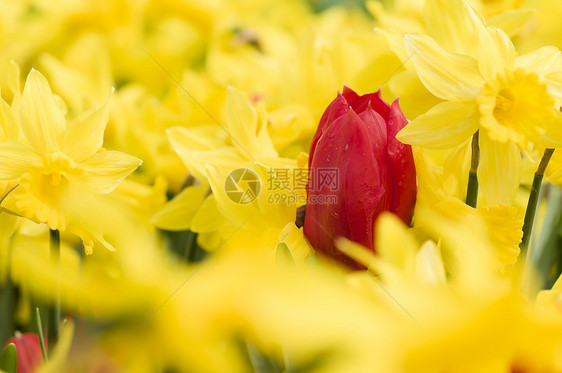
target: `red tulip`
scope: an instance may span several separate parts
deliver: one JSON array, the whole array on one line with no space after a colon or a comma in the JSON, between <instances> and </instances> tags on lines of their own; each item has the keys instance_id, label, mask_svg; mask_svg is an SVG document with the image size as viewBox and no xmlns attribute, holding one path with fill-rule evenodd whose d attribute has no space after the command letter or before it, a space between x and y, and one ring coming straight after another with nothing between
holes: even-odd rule
<instances>
[{"instance_id":1,"label":"red tulip","mask_svg":"<svg viewBox=\"0 0 562 373\"><path fill-rule=\"evenodd\" d=\"M382 99L380 91L360 96L345 86L343 93L339 93L323 114L312 142L309 158L309 169L308 200L304 225L304 233L314 248L320 252L354 268L359 269L363 267L337 250L334 244L334 239L342 236L361 244L374 252L374 221L383 210L393 212L409 225L412 219L417 190L415 170L411 147L396 140L395 135L408 123L396 99L391 106ZM328 169L337 174L338 184L335 188L333 183L328 185ZM328 196L334 197L331 201Z\"/></svg>"},{"instance_id":2,"label":"red tulip","mask_svg":"<svg viewBox=\"0 0 562 373\"><path fill-rule=\"evenodd\" d=\"M33 373L42 363L42 355L38 335L33 333L16 333L16 337L11 337L6 344L13 343L15 344L17 353L17 373Z\"/></svg>"}]
</instances>

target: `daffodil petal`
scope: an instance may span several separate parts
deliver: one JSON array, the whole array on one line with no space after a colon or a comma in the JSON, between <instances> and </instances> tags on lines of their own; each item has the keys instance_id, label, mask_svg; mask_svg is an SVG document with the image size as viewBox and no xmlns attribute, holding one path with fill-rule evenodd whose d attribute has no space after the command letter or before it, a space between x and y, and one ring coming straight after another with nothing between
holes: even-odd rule
<instances>
[{"instance_id":1,"label":"daffodil petal","mask_svg":"<svg viewBox=\"0 0 562 373\"><path fill-rule=\"evenodd\" d=\"M386 271L385 264L391 271L394 269L385 262L381 260L374 256L373 252L361 245L344 237L339 237L335 239L335 245L338 250L342 253L369 269L375 269L382 274L386 276ZM384 268L380 268L381 263Z\"/></svg>"},{"instance_id":2,"label":"daffodil petal","mask_svg":"<svg viewBox=\"0 0 562 373\"><path fill-rule=\"evenodd\" d=\"M195 178L202 181L207 180L207 175L206 168L207 164L211 164L230 169L235 169L246 163L240 158L240 155L231 147L225 147L207 151L199 151L183 148L177 148L176 152L191 174L192 173L195 177Z\"/></svg>"},{"instance_id":3,"label":"daffodil petal","mask_svg":"<svg viewBox=\"0 0 562 373\"><path fill-rule=\"evenodd\" d=\"M400 95L400 105L404 114L408 118L413 118L426 112L431 108L441 102L443 101L432 94L431 94L419 79L412 64L412 69L395 74L388 84L389 89L393 92Z\"/></svg>"},{"instance_id":4,"label":"daffodil petal","mask_svg":"<svg viewBox=\"0 0 562 373\"><path fill-rule=\"evenodd\" d=\"M514 264L520 251L518 246L521 240L523 233L522 229L523 223L523 216L518 212L517 207L500 205L499 206L483 207L478 207L478 213L484 220L488 228L490 239L497 251L498 263L498 268L503 272L505 265Z\"/></svg>"},{"instance_id":5,"label":"daffodil petal","mask_svg":"<svg viewBox=\"0 0 562 373\"><path fill-rule=\"evenodd\" d=\"M167 130L168 139L173 148L189 171L199 180L203 181L207 179L207 175L206 166L208 163L229 169L234 169L246 163L242 157L236 150L231 147L226 145L223 139L213 135L221 132L211 131L207 128L193 128L173 127Z\"/></svg>"},{"instance_id":6,"label":"daffodil petal","mask_svg":"<svg viewBox=\"0 0 562 373\"><path fill-rule=\"evenodd\" d=\"M305 259L306 259L314 254L314 252L310 245L304 236L302 229L297 228L297 227L292 221L284 227L280 233L279 237L279 241L285 243L290 251L292 257L297 265L303 263Z\"/></svg>"},{"instance_id":7,"label":"daffodil petal","mask_svg":"<svg viewBox=\"0 0 562 373\"><path fill-rule=\"evenodd\" d=\"M91 91L92 87L87 84L89 79L95 80L68 66L61 61L50 55L46 54L39 57L39 59L42 69L51 81L55 90L66 100L70 107L81 111L85 103L83 92ZM97 80L96 83L100 84Z\"/></svg>"},{"instance_id":8,"label":"daffodil petal","mask_svg":"<svg viewBox=\"0 0 562 373\"><path fill-rule=\"evenodd\" d=\"M105 128L108 120L109 97L104 104L96 108L93 108L84 112L68 125L66 136L64 140L63 151L75 161L81 161L89 157L102 147Z\"/></svg>"},{"instance_id":9,"label":"daffodil petal","mask_svg":"<svg viewBox=\"0 0 562 373\"><path fill-rule=\"evenodd\" d=\"M19 130L15 115L11 107L0 97L0 141L17 140Z\"/></svg>"},{"instance_id":10,"label":"daffodil petal","mask_svg":"<svg viewBox=\"0 0 562 373\"><path fill-rule=\"evenodd\" d=\"M514 198L519 187L520 179L520 175L521 155L516 145L511 142L502 143L497 141L491 140L485 131L480 131L479 140L481 157L478 169L478 177L482 199L481 200L483 205L490 206L503 205L510 206Z\"/></svg>"},{"instance_id":11,"label":"daffodil petal","mask_svg":"<svg viewBox=\"0 0 562 373\"><path fill-rule=\"evenodd\" d=\"M513 69L516 53L515 48L509 37L505 32L498 28L492 27L486 27L481 30L479 39L478 66L481 73L485 80L492 80L496 79L497 75L502 72L507 68Z\"/></svg>"},{"instance_id":12,"label":"daffodil petal","mask_svg":"<svg viewBox=\"0 0 562 373\"><path fill-rule=\"evenodd\" d=\"M187 148L195 150L211 150L226 146L228 134L221 128L215 125L213 126L206 125L187 128L178 126L171 127L166 130L167 137L174 149L181 148Z\"/></svg>"},{"instance_id":13,"label":"daffodil petal","mask_svg":"<svg viewBox=\"0 0 562 373\"><path fill-rule=\"evenodd\" d=\"M223 225L226 221L225 217L219 211L217 206L215 196L212 194L206 198L201 206L193 218L191 226L191 230L198 233L211 233L220 230L221 225Z\"/></svg>"},{"instance_id":14,"label":"daffodil petal","mask_svg":"<svg viewBox=\"0 0 562 373\"><path fill-rule=\"evenodd\" d=\"M19 111L20 126L24 136L34 150L40 154L50 152L59 151L61 142L65 131L65 119L63 114L57 106L56 102L48 82L44 76L36 70L32 70L27 77L22 96Z\"/></svg>"},{"instance_id":15,"label":"daffodil petal","mask_svg":"<svg viewBox=\"0 0 562 373\"><path fill-rule=\"evenodd\" d=\"M436 96L446 100L457 100L472 99L477 95L484 83L477 67L477 63L475 59L465 55L450 53L444 50L431 38L425 35L409 34L405 36L406 48L410 55L420 79L429 91Z\"/></svg>"},{"instance_id":16,"label":"daffodil petal","mask_svg":"<svg viewBox=\"0 0 562 373\"><path fill-rule=\"evenodd\" d=\"M546 181L552 184L562 185L562 153L555 150L546 169L545 173Z\"/></svg>"},{"instance_id":17,"label":"daffodil petal","mask_svg":"<svg viewBox=\"0 0 562 373\"><path fill-rule=\"evenodd\" d=\"M549 74L543 78L548 87L548 93L554 97L555 101L555 107L562 108L562 72L554 72Z\"/></svg>"},{"instance_id":18,"label":"daffodil petal","mask_svg":"<svg viewBox=\"0 0 562 373\"><path fill-rule=\"evenodd\" d=\"M169 201L151 218L150 223L160 229L174 231L186 230L191 228L193 218L204 201L205 195L208 189L208 185L204 184L198 186L188 187L183 190L171 200Z\"/></svg>"},{"instance_id":19,"label":"daffodil petal","mask_svg":"<svg viewBox=\"0 0 562 373\"><path fill-rule=\"evenodd\" d=\"M562 147L562 113L557 110L553 110L555 119L548 124L545 134L541 138L541 142L545 147L552 148L557 148Z\"/></svg>"},{"instance_id":20,"label":"daffodil petal","mask_svg":"<svg viewBox=\"0 0 562 373\"><path fill-rule=\"evenodd\" d=\"M442 173L440 169L429 162L425 149L417 147L413 147L413 154L416 166L416 171L418 183L418 191L416 205L418 206L434 206L445 197L441 181L442 177ZM419 209L416 206L415 214L417 215Z\"/></svg>"},{"instance_id":21,"label":"daffodil petal","mask_svg":"<svg viewBox=\"0 0 562 373\"><path fill-rule=\"evenodd\" d=\"M239 191L237 185L233 185L227 189L226 186L227 180L235 183L231 177L232 170L221 168L208 164L207 167L207 177L215 198L217 207L220 212L227 220L236 224L240 224L247 222L245 225L247 227L254 226L255 220L247 221L253 216L259 213L258 199L253 196L249 195L248 203L244 202L245 193L249 188L244 190L244 186ZM243 173L250 172L256 172L247 168ZM260 223L266 224L265 220Z\"/></svg>"},{"instance_id":22,"label":"daffodil petal","mask_svg":"<svg viewBox=\"0 0 562 373\"><path fill-rule=\"evenodd\" d=\"M17 142L10 141L6 142L0 143L0 180L10 180L17 179L30 169L28 168L34 163L40 161L41 157L29 148L29 147Z\"/></svg>"},{"instance_id":23,"label":"daffodil petal","mask_svg":"<svg viewBox=\"0 0 562 373\"><path fill-rule=\"evenodd\" d=\"M560 50L553 46L545 46L528 53L518 56L515 60L515 67L524 69L531 73L535 73L542 76L553 73L562 71L562 56Z\"/></svg>"},{"instance_id":24,"label":"daffodil petal","mask_svg":"<svg viewBox=\"0 0 562 373\"><path fill-rule=\"evenodd\" d=\"M427 283L434 284L442 284L446 283L446 275L443 260L442 260L439 248L433 241L427 240L420 248L415 257L415 267L414 272L417 278Z\"/></svg>"},{"instance_id":25,"label":"daffodil petal","mask_svg":"<svg viewBox=\"0 0 562 373\"><path fill-rule=\"evenodd\" d=\"M228 127L228 132L231 138L233 145L243 157L249 160L254 160L259 157L264 156L277 156L270 139L267 143L263 138L258 140L258 116L256 112L245 95L240 91L233 87L228 87L225 106L225 114Z\"/></svg>"},{"instance_id":26,"label":"daffodil petal","mask_svg":"<svg viewBox=\"0 0 562 373\"><path fill-rule=\"evenodd\" d=\"M433 36L437 43L445 49L450 52L467 54L472 56L476 54L476 50L478 43L478 35L467 5L464 1L458 0L426 0L423 13L425 24L428 29L428 34Z\"/></svg>"},{"instance_id":27,"label":"daffodil petal","mask_svg":"<svg viewBox=\"0 0 562 373\"><path fill-rule=\"evenodd\" d=\"M467 186L469 173L471 154L471 145L472 141L469 139L462 145L451 151L445 160L443 167L443 188L448 191L448 195L463 200L466 198Z\"/></svg>"},{"instance_id":28,"label":"daffodil petal","mask_svg":"<svg viewBox=\"0 0 562 373\"><path fill-rule=\"evenodd\" d=\"M4 241L8 239L16 230L18 228L19 224L18 216L8 213L0 212L0 240Z\"/></svg>"},{"instance_id":29,"label":"daffodil petal","mask_svg":"<svg viewBox=\"0 0 562 373\"><path fill-rule=\"evenodd\" d=\"M511 10L508 10L487 19L487 24L491 26L497 27L505 31L509 36L513 36L523 25L531 19L535 12L535 10L531 9L515 9Z\"/></svg>"},{"instance_id":30,"label":"daffodil petal","mask_svg":"<svg viewBox=\"0 0 562 373\"><path fill-rule=\"evenodd\" d=\"M21 99L20 74L20 68L18 64L14 61L10 61L7 70L7 84L8 88L12 93L13 96L11 105L14 110L18 110Z\"/></svg>"},{"instance_id":31,"label":"daffodil petal","mask_svg":"<svg viewBox=\"0 0 562 373\"><path fill-rule=\"evenodd\" d=\"M411 64L408 58L408 53L405 47L403 38L403 34L395 31L386 30L381 28L376 28L375 31L385 37L388 43L391 50L397 57L401 61L406 61L405 66L407 69Z\"/></svg>"},{"instance_id":32,"label":"daffodil petal","mask_svg":"<svg viewBox=\"0 0 562 373\"><path fill-rule=\"evenodd\" d=\"M395 215L384 211L378 218L375 224L376 233L375 238L375 246L379 255L387 262L391 263L395 266L407 272L413 269L414 265L415 255L417 248L416 243L408 231L406 225Z\"/></svg>"},{"instance_id":33,"label":"daffodil petal","mask_svg":"<svg viewBox=\"0 0 562 373\"><path fill-rule=\"evenodd\" d=\"M419 116L403 128L396 136L399 141L409 144L431 148L442 149L451 148L459 145L465 142L478 128L478 109L475 103L470 101L448 101L436 105L425 114Z\"/></svg>"},{"instance_id":34,"label":"daffodil petal","mask_svg":"<svg viewBox=\"0 0 562 373\"><path fill-rule=\"evenodd\" d=\"M117 151L106 151L104 152L96 153L84 161L78 164L87 172L87 185L97 192L104 194L109 193L115 189L121 181L142 164L141 160L133 156Z\"/></svg>"}]
</instances>

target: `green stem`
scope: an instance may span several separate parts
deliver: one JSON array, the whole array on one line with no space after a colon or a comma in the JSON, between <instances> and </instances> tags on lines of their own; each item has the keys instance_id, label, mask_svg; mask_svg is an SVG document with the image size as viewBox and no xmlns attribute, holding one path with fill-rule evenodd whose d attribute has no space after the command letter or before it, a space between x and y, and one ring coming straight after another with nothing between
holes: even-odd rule
<instances>
[{"instance_id":1,"label":"green stem","mask_svg":"<svg viewBox=\"0 0 562 373\"><path fill-rule=\"evenodd\" d=\"M472 149L471 164L469 174L467 190L466 199L466 204L476 209L477 202L478 192L478 184L477 171L480 159L479 138L479 133L480 132L476 131L473 136L472 141Z\"/></svg>"},{"instance_id":2,"label":"green stem","mask_svg":"<svg viewBox=\"0 0 562 373\"><path fill-rule=\"evenodd\" d=\"M520 277L519 288L526 292L528 291L526 267L528 256L527 254L533 226L535 214L537 209L540 191L544 174L554 150L547 148L544 152L543 156L535 173L528 201L524 219L522 240L519 246L521 251L519 257L522 264Z\"/></svg>"},{"instance_id":3,"label":"green stem","mask_svg":"<svg viewBox=\"0 0 562 373\"><path fill-rule=\"evenodd\" d=\"M529 244L535 215L538 203L538 199L542 183L543 176L547 166L554 151L554 149L545 149L544 153L536 172L535 173L530 193L525 215L523 229L523 235L522 240L519 246L521 250L522 257L525 258Z\"/></svg>"},{"instance_id":4,"label":"green stem","mask_svg":"<svg viewBox=\"0 0 562 373\"><path fill-rule=\"evenodd\" d=\"M60 275L60 232L57 230L50 230L50 252L51 262L57 266L57 280L56 299L54 307L49 311L50 315L48 322L50 324L48 328L48 335L49 341L53 346L59 338L59 329L61 316L60 283L58 279Z\"/></svg>"},{"instance_id":5,"label":"green stem","mask_svg":"<svg viewBox=\"0 0 562 373\"><path fill-rule=\"evenodd\" d=\"M184 257L187 262L193 262L195 261L196 249L196 243L197 233L194 232L190 230L187 233L187 237L185 249Z\"/></svg>"},{"instance_id":6,"label":"green stem","mask_svg":"<svg viewBox=\"0 0 562 373\"><path fill-rule=\"evenodd\" d=\"M4 345L7 340L14 335L14 324L13 320L14 312L14 288L9 274L5 279L4 283L0 291L0 347Z\"/></svg>"},{"instance_id":7,"label":"green stem","mask_svg":"<svg viewBox=\"0 0 562 373\"><path fill-rule=\"evenodd\" d=\"M36 309L36 316L37 330L39 338L39 341L40 345L44 364L48 361L46 348L45 346L45 342L43 330L40 313L38 306Z\"/></svg>"},{"instance_id":8,"label":"green stem","mask_svg":"<svg viewBox=\"0 0 562 373\"><path fill-rule=\"evenodd\" d=\"M15 330L14 325L15 297L15 289L12 282L10 274L11 250L11 237L10 240L7 244L6 257L7 264L6 267L7 268L3 285L0 289L0 347L4 345L7 340L14 335Z\"/></svg>"},{"instance_id":9,"label":"green stem","mask_svg":"<svg viewBox=\"0 0 562 373\"><path fill-rule=\"evenodd\" d=\"M562 188L551 184L547 194L547 210L541 227L540 236L534 236L531 243L532 249L528 253L528 259L533 265L537 272L537 279L536 290L544 289L551 286L555 279L557 279L560 273L560 265L553 273L553 263L559 262L562 257L558 245L562 224L560 217L562 210ZM541 194L545 194L544 192L545 188L542 188ZM539 201L542 196L539 195Z\"/></svg>"}]
</instances>

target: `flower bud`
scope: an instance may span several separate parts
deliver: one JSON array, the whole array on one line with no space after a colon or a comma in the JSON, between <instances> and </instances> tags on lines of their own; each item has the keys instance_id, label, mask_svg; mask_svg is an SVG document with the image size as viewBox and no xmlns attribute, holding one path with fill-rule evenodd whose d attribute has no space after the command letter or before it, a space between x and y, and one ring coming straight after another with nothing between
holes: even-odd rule
<instances>
[{"instance_id":1,"label":"flower bud","mask_svg":"<svg viewBox=\"0 0 562 373\"><path fill-rule=\"evenodd\" d=\"M6 344L12 343L16 346L17 356L17 373L29 373L33 372L43 363L39 337L33 333L25 333L23 334L16 332L16 335L8 340Z\"/></svg>"},{"instance_id":2,"label":"flower bud","mask_svg":"<svg viewBox=\"0 0 562 373\"><path fill-rule=\"evenodd\" d=\"M409 225L412 219L416 196L416 176L411 147L396 140L395 135L408 123L396 99L391 106L382 99L380 91L360 96L345 86L343 93L339 93L323 114L312 142L309 158L308 200L303 232L317 251L357 269L364 268L336 249L334 241L337 237L344 237L361 244L374 252L374 222L382 211L393 212ZM337 187L324 179L337 177Z\"/></svg>"}]
</instances>

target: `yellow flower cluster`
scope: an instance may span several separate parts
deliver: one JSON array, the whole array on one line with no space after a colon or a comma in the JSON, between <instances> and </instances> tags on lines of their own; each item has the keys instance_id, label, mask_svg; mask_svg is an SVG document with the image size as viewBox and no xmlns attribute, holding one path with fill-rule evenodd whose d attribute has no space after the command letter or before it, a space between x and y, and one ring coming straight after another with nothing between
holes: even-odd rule
<instances>
[{"instance_id":1,"label":"yellow flower cluster","mask_svg":"<svg viewBox=\"0 0 562 373\"><path fill-rule=\"evenodd\" d=\"M0 0L0 372L562 372L562 149L562 65L560 24L562 3L555 0L373 0L363 1L245 0ZM332 114L327 107L336 96L349 95L348 86L362 95L380 90L384 101L398 100L408 122L395 138L412 147L418 185L412 226L386 211L374 222L374 253L347 237L331 237L337 250L367 269L355 272L316 251L302 231L306 204L319 203L336 225L349 222L330 209L330 200L309 199L309 151L319 124ZM48 340L46 357L27 361L41 350L17 343L17 371L5 343L21 333L36 333ZM343 198L362 202L365 196L348 194ZM338 185L361 183L347 178Z\"/></svg>"}]
</instances>

